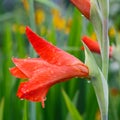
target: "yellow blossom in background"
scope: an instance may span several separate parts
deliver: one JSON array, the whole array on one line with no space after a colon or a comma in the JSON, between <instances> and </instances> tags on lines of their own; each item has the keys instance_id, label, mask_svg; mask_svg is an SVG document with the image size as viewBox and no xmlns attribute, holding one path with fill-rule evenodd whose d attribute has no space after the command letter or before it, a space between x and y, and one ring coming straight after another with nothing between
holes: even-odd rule
<instances>
[{"instance_id":1,"label":"yellow blossom in background","mask_svg":"<svg viewBox=\"0 0 120 120\"><path fill-rule=\"evenodd\" d=\"M60 16L61 14L59 10L57 9L52 9L51 12L53 16Z\"/></svg>"},{"instance_id":2,"label":"yellow blossom in background","mask_svg":"<svg viewBox=\"0 0 120 120\"><path fill-rule=\"evenodd\" d=\"M13 24L12 28L13 32L19 32L21 34L25 34L25 26L23 25Z\"/></svg>"},{"instance_id":3,"label":"yellow blossom in background","mask_svg":"<svg viewBox=\"0 0 120 120\"><path fill-rule=\"evenodd\" d=\"M41 26L40 31L40 35L45 35L47 31L46 27L45 26Z\"/></svg>"},{"instance_id":4,"label":"yellow blossom in background","mask_svg":"<svg viewBox=\"0 0 120 120\"><path fill-rule=\"evenodd\" d=\"M27 28L23 25L21 25L20 24L19 29L20 34L25 34L25 28Z\"/></svg>"},{"instance_id":5,"label":"yellow blossom in background","mask_svg":"<svg viewBox=\"0 0 120 120\"><path fill-rule=\"evenodd\" d=\"M67 35L70 31L70 29L72 24L72 20L73 19L69 18L66 23L65 32Z\"/></svg>"},{"instance_id":6,"label":"yellow blossom in background","mask_svg":"<svg viewBox=\"0 0 120 120\"><path fill-rule=\"evenodd\" d=\"M111 37L115 37L116 33L116 31L114 27L111 27L109 30L109 36Z\"/></svg>"},{"instance_id":7,"label":"yellow blossom in background","mask_svg":"<svg viewBox=\"0 0 120 120\"><path fill-rule=\"evenodd\" d=\"M97 39L96 33L92 33L91 35L91 39L96 41Z\"/></svg>"},{"instance_id":8,"label":"yellow blossom in background","mask_svg":"<svg viewBox=\"0 0 120 120\"><path fill-rule=\"evenodd\" d=\"M97 111L95 120L101 120L101 118L100 111Z\"/></svg>"},{"instance_id":9,"label":"yellow blossom in background","mask_svg":"<svg viewBox=\"0 0 120 120\"><path fill-rule=\"evenodd\" d=\"M29 5L28 0L22 0L23 5L26 11L28 12L29 10Z\"/></svg>"},{"instance_id":10,"label":"yellow blossom in background","mask_svg":"<svg viewBox=\"0 0 120 120\"><path fill-rule=\"evenodd\" d=\"M41 9L37 9L35 12L35 20L37 25L40 24L42 24L45 20L45 14L43 10Z\"/></svg>"},{"instance_id":11,"label":"yellow blossom in background","mask_svg":"<svg viewBox=\"0 0 120 120\"><path fill-rule=\"evenodd\" d=\"M53 16L53 23L56 29L59 30L64 30L66 24L66 20L63 18L59 16Z\"/></svg>"},{"instance_id":12,"label":"yellow blossom in background","mask_svg":"<svg viewBox=\"0 0 120 120\"><path fill-rule=\"evenodd\" d=\"M53 24L57 30L64 30L66 25L66 21L61 15L60 11L59 11L56 9L52 9L52 14L53 18L52 16L53 20Z\"/></svg>"},{"instance_id":13,"label":"yellow blossom in background","mask_svg":"<svg viewBox=\"0 0 120 120\"><path fill-rule=\"evenodd\" d=\"M65 29L65 34L69 34L70 30L70 27L66 26Z\"/></svg>"},{"instance_id":14,"label":"yellow blossom in background","mask_svg":"<svg viewBox=\"0 0 120 120\"><path fill-rule=\"evenodd\" d=\"M12 26L12 30L13 32L17 32L17 28L18 30L17 26L18 28L17 24L13 24Z\"/></svg>"}]
</instances>

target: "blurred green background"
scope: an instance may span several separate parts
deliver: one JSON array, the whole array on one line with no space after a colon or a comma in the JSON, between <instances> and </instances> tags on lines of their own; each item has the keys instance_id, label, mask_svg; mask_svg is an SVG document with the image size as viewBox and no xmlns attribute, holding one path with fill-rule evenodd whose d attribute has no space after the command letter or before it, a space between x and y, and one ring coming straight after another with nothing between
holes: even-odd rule
<instances>
[{"instance_id":1,"label":"blurred green background","mask_svg":"<svg viewBox=\"0 0 120 120\"><path fill-rule=\"evenodd\" d=\"M23 100L18 99L16 96L17 89L21 80L17 79L10 74L9 68L13 66L11 59L12 57L16 57L23 58L30 56L31 57L35 57L35 52L29 44L25 34L25 27L29 26L38 34L62 49L72 54L84 62L84 51L79 50L82 45L81 40L82 35L88 35L94 40L96 40L96 36L93 28L91 24L85 17L81 15L79 11L72 6L69 2L69 0L1 0L0 3L0 120L100 120L100 114L98 106L94 92L90 81L85 79L75 78L67 82L58 84L52 87L48 93L47 98L44 109L41 108L41 103L34 103ZM120 63L114 60L110 60L109 81L110 102L109 103L109 120L120 120L120 67L119 69ZM119 42L120 40L115 36L120 35L120 0L110 0L109 35L111 44L115 44L117 39ZM94 54L97 58L101 56Z\"/></svg>"}]
</instances>

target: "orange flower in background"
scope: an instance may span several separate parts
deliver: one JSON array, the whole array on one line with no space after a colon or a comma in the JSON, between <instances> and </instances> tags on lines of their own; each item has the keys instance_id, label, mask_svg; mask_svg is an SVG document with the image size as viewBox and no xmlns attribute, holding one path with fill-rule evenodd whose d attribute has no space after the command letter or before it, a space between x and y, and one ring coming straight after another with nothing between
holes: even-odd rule
<instances>
[{"instance_id":1,"label":"orange flower in background","mask_svg":"<svg viewBox=\"0 0 120 120\"><path fill-rule=\"evenodd\" d=\"M87 46L90 50L90 51L100 54L100 48L98 42L93 40L90 38L86 36L84 36L83 35L82 40ZM109 56L112 57L113 49L112 45L111 47L110 45L109 52ZM84 47L80 48L83 49L84 49Z\"/></svg>"},{"instance_id":2,"label":"orange flower in background","mask_svg":"<svg viewBox=\"0 0 120 120\"><path fill-rule=\"evenodd\" d=\"M44 107L44 103L46 96L47 93L51 86L52 86L57 83L66 81L74 77L88 77L89 74L88 67L78 59L64 51L54 46L36 34L28 27L26 27L26 34L30 43L31 43L33 47L40 57L38 58L30 58L22 59L14 58L12 59L14 63L16 66L10 69L11 74L16 77L19 78L27 79L26 81L21 83L18 89L17 96L21 99L26 99L35 102L42 102L42 107Z\"/></svg>"},{"instance_id":3,"label":"orange flower in background","mask_svg":"<svg viewBox=\"0 0 120 120\"><path fill-rule=\"evenodd\" d=\"M70 0L73 5L74 3L74 6L76 6L84 16L88 19L90 19L90 9L91 5L90 4L90 0Z\"/></svg>"}]
</instances>

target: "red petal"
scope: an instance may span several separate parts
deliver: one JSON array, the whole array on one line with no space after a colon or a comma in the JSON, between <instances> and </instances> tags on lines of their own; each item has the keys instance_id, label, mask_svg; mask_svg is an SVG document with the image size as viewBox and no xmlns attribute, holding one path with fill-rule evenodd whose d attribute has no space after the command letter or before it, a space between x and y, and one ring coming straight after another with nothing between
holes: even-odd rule
<instances>
[{"instance_id":1,"label":"red petal","mask_svg":"<svg viewBox=\"0 0 120 120\"><path fill-rule=\"evenodd\" d=\"M13 61L16 66L29 78L33 75L34 71L38 70L47 69L45 68L49 67L49 63L48 63L45 61L39 58L33 58L21 59L13 58Z\"/></svg>"},{"instance_id":2,"label":"red petal","mask_svg":"<svg viewBox=\"0 0 120 120\"><path fill-rule=\"evenodd\" d=\"M90 38L86 36L84 36L83 35L82 40L87 46L90 50L91 51L96 53L100 53L100 49L99 45L97 41L94 41Z\"/></svg>"},{"instance_id":3,"label":"red petal","mask_svg":"<svg viewBox=\"0 0 120 120\"><path fill-rule=\"evenodd\" d=\"M101 54L100 53L100 49L99 45L97 41L94 41L90 38L86 36L84 36L83 35L82 40L87 46L90 50L91 51L97 53ZM109 48L109 57L112 57L113 51L113 47L111 45ZM83 50L85 48L82 47L81 49Z\"/></svg>"},{"instance_id":4,"label":"red petal","mask_svg":"<svg viewBox=\"0 0 120 120\"><path fill-rule=\"evenodd\" d=\"M28 77L21 71L16 67L11 68L9 69L11 74L16 77L19 78L23 78L24 79Z\"/></svg>"},{"instance_id":5,"label":"red petal","mask_svg":"<svg viewBox=\"0 0 120 120\"><path fill-rule=\"evenodd\" d=\"M48 89L53 85L57 83L65 81L73 77L77 76L81 77L84 76L88 76L88 70L86 66L77 65L75 66L54 66L52 65L48 67L43 69L43 68L37 70L31 75L33 75L31 79L27 82L22 83L19 88L18 91L17 96L22 99L25 99L36 102L42 102L43 106L44 104L44 99L46 96Z\"/></svg>"},{"instance_id":6,"label":"red petal","mask_svg":"<svg viewBox=\"0 0 120 120\"><path fill-rule=\"evenodd\" d=\"M112 57L113 53L113 47L111 45L109 48L109 56Z\"/></svg>"},{"instance_id":7,"label":"red petal","mask_svg":"<svg viewBox=\"0 0 120 120\"><path fill-rule=\"evenodd\" d=\"M33 46L36 51L43 59L52 64L61 65L71 65L79 63L83 64L82 62L73 56L62 50L54 46L48 42L44 40L44 39L40 37L36 34L28 27L26 27L26 33L29 40Z\"/></svg>"},{"instance_id":8,"label":"red petal","mask_svg":"<svg viewBox=\"0 0 120 120\"><path fill-rule=\"evenodd\" d=\"M80 11L87 19L90 19L90 9L91 3L90 5L90 0L70 0L72 4L74 4Z\"/></svg>"},{"instance_id":9,"label":"red petal","mask_svg":"<svg viewBox=\"0 0 120 120\"><path fill-rule=\"evenodd\" d=\"M18 89L17 95L20 99L24 99L34 102L42 102L42 107L44 108L45 107L44 102L46 99L46 95L49 89L49 86L45 87L41 87L37 89L37 85L35 85L36 87L36 89L30 90L29 91L29 86L27 82L22 82L24 83L21 83ZM32 87L31 85L30 87Z\"/></svg>"}]
</instances>

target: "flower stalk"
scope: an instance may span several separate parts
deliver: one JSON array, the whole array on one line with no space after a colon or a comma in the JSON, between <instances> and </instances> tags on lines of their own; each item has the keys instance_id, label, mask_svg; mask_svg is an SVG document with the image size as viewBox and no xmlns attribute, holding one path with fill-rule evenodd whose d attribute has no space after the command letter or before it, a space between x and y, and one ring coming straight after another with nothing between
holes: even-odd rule
<instances>
[{"instance_id":1,"label":"flower stalk","mask_svg":"<svg viewBox=\"0 0 120 120\"><path fill-rule=\"evenodd\" d=\"M109 55L109 46L108 29L108 24L109 6L109 0L83 0L85 1L79 0L71 0L73 4L74 1L74 4L88 20L90 20L94 27L97 37L97 38L99 45L98 45L95 43L100 50L102 62L101 70L96 63L92 54L88 48L84 45L85 49L85 58L86 64L88 67L90 72L89 74L91 78L92 84L94 88L97 98L97 99L99 106L101 114L101 116L102 120L108 120L108 88L107 81L108 77ZM90 4L89 7L90 5L89 9L85 7L89 4L88 3ZM99 52L99 50L98 48L96 52ZM86 12L87 11L89 14L86 14ZM85 9L87 10L85 12ZM87 15L88 15L90 16L88 17Z\"/></svg>"},{"instance_id":2,"label":"flower stalk","mask_svg":"<svg viewBox=\"0 0 120 120\"><path fill-rule=\"evenodd\" d=\"M93 0L91 0L92 7L91 8L91 16L90 18L92 19L90 19L93 24L94 27L96 32L98 41L100 45L100 51L102 59L102 71L107 81L108 77L108 73L109 59L109 45L108 30L108 23L109 7L109 2L108 0L104 0L96 1L96 2Z\"/></svg>"},{"instance_id":3,"label":"flower stalk","mask_svg":"<svg viewBox=\"0 0 120 120\"><path fill-rule=\"evenodd\" d=\"M29 16L30 26L35 32L36 30L35 17L35 13L34 15L35 11L34 4L34 0L28 0L29 5L30 7L29 12ZM31 120L35 120L36 118L36 104L32 102L30 102L30 114L31 112L30 117ZM35 56L36 56L34 52L34 51L30 45L29 46L29 51L30 55L34 57Z\"/></svg>"},{"instance_id":4,"label":"flower stalk","mask_svg":"<svg viewBox=\"0 0 120 120\"><path fill-rule=\"evenodd\" d=\"M86 55L85 60L85 62L88 67L90 72L89 73L91 80L91 82L95 91L95 92L97 99L101 114L101 119L103 120L107 120L108 114L108 87L107 80L105 80L105 78L102 72L98 66L92 54L86 45L83 43L84 44L85 52L85 57Z\"/></svg>"},{"instance_id":5,"label":"flower stalk","mask_svg":"<svg viewBox=\"0 0 120 120\"><path fill-rule=\"evenodd\" d=\"M98 100L99 108L100 106L101 116L102 120L108 120L108 104L109 104L108 100L109 96L107 91L108 87L107 82L106 82L108 79L108 75L109 59L109 46L108 29L108 23L109 7L109 0L101 0L94 2L96 1L91 0L94 4L93 9L91 9L91 13L94 13L92 14L91 15L91 22L92 22L96 32L98 41L100 45L100 50L102 61L102 71L103 77L98 77L98 81L97 79L96 82L99 81L97 82L103 81L104 84L101 84L101 89L95 88L99 85L96 84L93 84L94 89ZM103 89L104 93L103 91L103 97L101 94L100 96L100 91L101 93ZM101 95L102 97L103 101L102 102L101 99ZM94 9L94 8L95 5L95 8L98 8L96 9ZM96 20L97 18L97 22L94 21L96 21ZM101 103L99 102L101 101ZM93 11L95 12L92 12ZM95 22L95 25L94 23Z\"/></svg>"},{"instance_id":6,"label":"flower stalk","mask_svg":"<svg viewBox=\"0 0 120 120\"><path fill-rule=\"evenodd\" d=\"M93 10L97 12L98 13L97 16L94 14L91 15L91 22L92 22L96 32L98 41L100 45L100 50L102 61L102 73L104 77L99 80L95 80L98 81L102 81L100 82L104 81L104 84L102 85L101 86L101 91L100 88L98 93L96 88L97 84L92 86L95 86L94 89L95 90L98 101L101 113L101 116L102 120L108 120L108 103L109 105L108 99L109 97L108 92L102 93L105 95L105 99L103 95L102 99L103 97L103 102L102 100L101 105L99 101L101 99L97 97L100 97L99 92L104 91L108 89L108 86L106 81L108 80L108 75L109 59L109 46L108 29L108 23L109 7L109 0L99 0L98 2L97 0L95 4L97 9L96 10L92 9L91 10L91 14ZM98 19L96 23L97 24L94 24L95 20L94 21L94 16L97 20ZM106 109L105 113L104 111L103 113L104 109ZM94 2L93 0L90 1ZM107 85L104 85L105 83ZM92 17L93 15L93 19ZM106 101L108 102L105 102Z\"/></svg>"}]
</instances>

